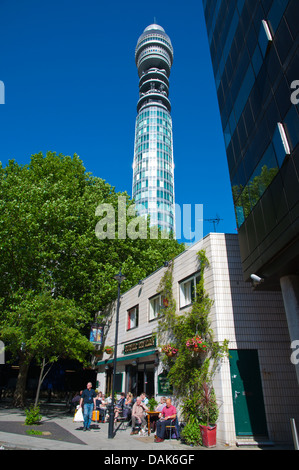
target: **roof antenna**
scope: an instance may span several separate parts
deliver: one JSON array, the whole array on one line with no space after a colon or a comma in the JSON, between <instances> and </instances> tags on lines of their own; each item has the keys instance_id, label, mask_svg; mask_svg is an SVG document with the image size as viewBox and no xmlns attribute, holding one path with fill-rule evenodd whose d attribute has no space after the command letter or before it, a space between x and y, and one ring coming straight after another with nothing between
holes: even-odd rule
<instances>
[{"instance_id":1,"label":"roof antenna","mask_svg":"<svg viewBox=\"0 0 299 470\"><path fill-rule=\"evenodd\" d=\"M206 221L213 223L214 228L214 232L217 232L216 228L216 224L217 226L221 220L222 221L224 219L220 219L219 215L217 213L215 218L207 219L203 219Z\"/></svg>"}]
</instances>

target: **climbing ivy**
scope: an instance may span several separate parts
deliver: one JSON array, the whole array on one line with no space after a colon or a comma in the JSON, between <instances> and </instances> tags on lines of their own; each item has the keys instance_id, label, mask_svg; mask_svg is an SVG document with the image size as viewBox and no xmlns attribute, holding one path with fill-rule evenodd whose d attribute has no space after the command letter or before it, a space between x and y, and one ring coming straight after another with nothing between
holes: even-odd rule
<instances>
[{"instance_id":1,"label":"climbing ivy","mask_svg":"<svg viewBox=\"0 0 299 470\"><path fill-rule=\"evenodd\" d=\"M162 299L166 299L158 321L157 334L159 347L170 342L178 351L178 355L173 359L162 357L163 368L168 372L168 379L173 387L176 397L180 400L185 421L191 423L216 420L218 416L218 409L215 394L211 385L213 376L221 358L228 355L228 341L226 340L221 344L215 341L209 318L210 311L213 303L204 287L204 271L210 264L203 249L197 253L201 276L196 288L196 294L191 309L182 313L176 313L176 303L173 297L173 261L169 266L161 280L158 290L162 296ZM200 336L207 346L205 353L196 353L191 351L186 344L188 340L195 336ZM209 392L207 396L207 388L209 388Z\"/></svg>"}]
</instances>

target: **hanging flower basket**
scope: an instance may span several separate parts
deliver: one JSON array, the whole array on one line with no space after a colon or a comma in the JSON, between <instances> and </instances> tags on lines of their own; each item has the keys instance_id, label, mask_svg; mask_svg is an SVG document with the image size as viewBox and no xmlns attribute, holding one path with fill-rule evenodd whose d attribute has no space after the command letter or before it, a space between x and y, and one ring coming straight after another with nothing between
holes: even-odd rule
<instances>
[{"instance_id":1,"label":"hanging flower basket","mask_svg":"<svg viewBox=\"0 0 299 470\"><path fill-rule=\"evenodd\" d=\"M106 346L104 349L104 351L105 353L110 355L112 354L114 349L113 348L112 346Z\"/></svg>"},{"instance_id":2,"label":"hanging flower basket","mask_svg":"<svg viewBox=\"0 0 299 470\"><path fill-rule=\"evenodd\" d=\"M186 344L187 348L191 351L200 353L208 351L207 350L207 344L201 337L197 336L187 340Z\"/></svg>"},{"instance_id":3,"label":"hanging flower basket","mask_svg":"<svg viewBox=\"0 0 299 470\"><path fill-rule=\"evenodd\" d=\"M166 353L166 356L170 358L172 358L176 356L178 354L175 352L170 352Z\"/></svg>"},{"instance_id":4,"label":"hanging flower basket","mask_svg":"<svg viewBox=\"0 0 299 470\"><path fill-rule=\"evenodd\" d=\"M174 347L170 344L169 344L162 347L162 352L164 352L166 356L171 358L176 356L178 352L178 349Z\"/></svg>"}]
</instances>

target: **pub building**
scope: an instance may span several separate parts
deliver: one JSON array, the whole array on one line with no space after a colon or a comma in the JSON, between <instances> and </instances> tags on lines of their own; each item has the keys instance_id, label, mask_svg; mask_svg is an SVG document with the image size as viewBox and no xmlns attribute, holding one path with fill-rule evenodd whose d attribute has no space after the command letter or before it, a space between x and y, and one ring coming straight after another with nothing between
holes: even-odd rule
<instances>
[{"instance_id":1,"label":"pub building","mask_svg":"<svg viewBox=\"0 0 299 470\"><path fill-rule=\"evenodd\" d=\"M292 443L291 417L299 422L299 391L295 368L291 361L290 337L281 292L261 290L244 281L237 234L211 233L172 260L173 292L177 313L183 315L192 307L196 285L201 274L197 253L204 249L210 265L204 272L204 288L213 302L210 314L210 319L215 341L229 340L229 357L223 359L213 380L213 384L220 410L217 426L217 441L230 445L238 444L244 436L254 439L261 435L264 442ZM155 335L159 316L163 314L163 300L159 288L160 282L168 268L166 264L120 296L120 302L116 371L116 392L132 392L136 398L143 392L159 401L161 396L171 397L178 410L178 417L181 421L179 403L171 389L161 360L163 353ZM113 352L105 353L96 360L97 388L109 396L112 390L113 368ZM107 345L114 347L117 300L106 310L107 322L104 329L102 352Z\"/></svg>"},{"instance_id":2,"label":"pub building","mask_svg":"<svg viewBox=\"0 0 299 470\"><path fill-rule=\"evenodd\" d=\"M116 392L120 393L121 391L132 392L135 397L139 396L142 392L146 393L148 397L154 397L162 393L162 395L171 393L170 387L165 387L165 378L163 373L159 378L159 354L156 345L156 338L151 335L123 344L122 352L117 359L116 386ZM97 363L99 372L97 377L99 385L99 390L104 390L108 396L112 391L113 368L113 356L105 353L103 359Z\"/></svg>"}]
</instances>

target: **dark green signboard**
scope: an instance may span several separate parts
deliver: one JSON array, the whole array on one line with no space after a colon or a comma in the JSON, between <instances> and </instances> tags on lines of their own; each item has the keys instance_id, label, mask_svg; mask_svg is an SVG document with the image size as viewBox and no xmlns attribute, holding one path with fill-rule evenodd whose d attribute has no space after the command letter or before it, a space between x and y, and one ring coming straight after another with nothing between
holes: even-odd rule
<instances>
[{"instance_id":1,"label":"dark green signboard","mask_svg":"<svg viewBox=\"0 0 299 470\"><path fill-rule=\"evenodd\" d=\"M163 373L158 376L158 394L161 395L172 395L173 390L171 384L170 386L169 380L167 376L167 374Z\"/></svg>"}]
</instances>

